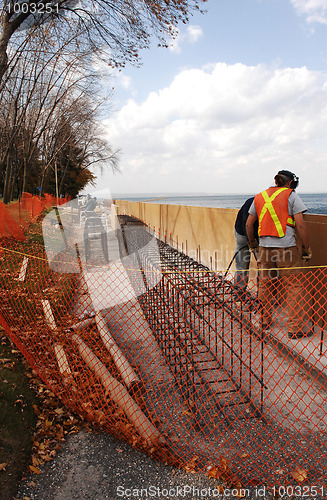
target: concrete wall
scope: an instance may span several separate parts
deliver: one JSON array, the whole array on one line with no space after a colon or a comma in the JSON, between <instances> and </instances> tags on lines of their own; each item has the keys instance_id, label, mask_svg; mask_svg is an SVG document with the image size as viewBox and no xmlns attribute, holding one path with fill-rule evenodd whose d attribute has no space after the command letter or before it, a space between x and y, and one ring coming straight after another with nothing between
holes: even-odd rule
<instances>
[{"instance_id":1,"label":"concrete wall","mask_svg":"<svg viewBox=\"0 0 327 500\"><path fill-rule=\"evenodd\" d=\"M152 228L161 239L165 239L193 258L215 270L226 270L234 254L235 241L234 234L234 224L237 213L237 209L228 209L173 205L156 204L116 200L115 202L118 207L118 214L132 215L142 220ZM327 215L320 215L304 214L308 230L313 257L309 265L327 265ZM235 269L233 262L231 272ZM251 267L256 267L253 262Z\"/></svg>"}]
</instances>

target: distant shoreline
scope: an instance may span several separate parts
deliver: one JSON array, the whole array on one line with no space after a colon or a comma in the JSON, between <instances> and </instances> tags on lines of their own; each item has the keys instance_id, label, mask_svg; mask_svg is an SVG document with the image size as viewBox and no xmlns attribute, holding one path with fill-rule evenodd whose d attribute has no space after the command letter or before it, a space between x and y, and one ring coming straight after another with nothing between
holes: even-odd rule
<instances>
[{"instance_id":1,"label":"distant shoreline","mask_svg":"<svg viewBox=\"0 0 327 500\"><path fill-rule=\"evenodd\" d=\"M242 205L252 194L208 194L184 194L180 195L176 194L166 194L162 193L160 196L156 194L151 194L125 195L122 194L113 196L113 199L119 199L137 202L173 205L196 206L198 207L239 209ZM299 193L300 196L307 208L307 213L327 215L327 193Z\"/></svg>"}]
</instances>

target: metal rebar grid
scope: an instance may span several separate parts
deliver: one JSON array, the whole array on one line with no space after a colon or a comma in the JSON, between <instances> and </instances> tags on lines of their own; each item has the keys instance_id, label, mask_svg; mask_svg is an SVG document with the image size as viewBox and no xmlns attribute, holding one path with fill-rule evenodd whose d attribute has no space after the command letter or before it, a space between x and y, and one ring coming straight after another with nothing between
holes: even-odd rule
<instances>
[{"instance_id":1,"label":"metal rebar grid","mask_svg":"<svg viewBox=\"0 0 327 500\"><path fill-rule=\"evenodd\" d=\"M161 266L162 278L156 286L143 295L140 301L147 320L165 357L168 361L184 399L191 404L195 417L201 421L202 411L221 412L226 406L245 405L249 408L243 412L244 417L261 416L264 384L263 375L263 340L253 339L252 335L245 331L243 316L245 308L248 314L247 320L250 324L252 312L247 299L239 303L236 311L235 306L235 290L232 282L227 280L220 274L212 272L206 267L164 242L157 240L160 257L147 253L147 262L143 261L140 250L146 246L149 236L146 228L126 228L125 219L122 225L122 231L126 249L130 254L135 252L139 264L145 266ZM255 364L254 359L254 347L256 351Z\"/></svg>"}]
</instances>

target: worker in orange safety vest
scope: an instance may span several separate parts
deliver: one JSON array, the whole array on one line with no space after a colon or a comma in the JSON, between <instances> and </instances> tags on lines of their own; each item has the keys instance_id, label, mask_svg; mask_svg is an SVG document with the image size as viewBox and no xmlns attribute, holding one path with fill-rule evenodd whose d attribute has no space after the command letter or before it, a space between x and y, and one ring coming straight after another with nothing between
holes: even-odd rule
<instances>
[{"instance_id":1,"label":"worker in orange safety vest","mask_svg":"<svg viewBox=\"0 0 327 500\"><path fill-rule=\"evenodd\" d=\"M301 266L312 257L305 223L303 217L306 208L302 201L295 191L300 180L291 171L281 170L275 177L275 185L256 195L249 211L246 227L250 248L257 253L257 259L259 270L259 298L262 304L262 332L269 330L272 324L272 304L273 300L272 287L272 278L277 268L279 276L285 284L287 306L288 304L288 338L297 339L304 337L311 337L315 332L304 324L303 311L304 300L303 293L303 286L301 282ZM254 223L258 220L259 243L254 238ZM301 254L298 248L296 236L302 247Z\"/></svg>"}]
</instances>

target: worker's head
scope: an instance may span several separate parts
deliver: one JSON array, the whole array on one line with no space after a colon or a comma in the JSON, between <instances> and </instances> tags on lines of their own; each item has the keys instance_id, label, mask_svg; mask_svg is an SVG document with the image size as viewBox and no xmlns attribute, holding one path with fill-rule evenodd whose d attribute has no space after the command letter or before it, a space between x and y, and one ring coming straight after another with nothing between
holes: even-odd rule
<instances>
[{"instance_id":1,"label":"worker's head","mask_svg":"<svg viewBox=\"0 0 327 500\"><path fill-rule=\"evenodd\" d=\"M281 187L289 187L292 189L296 189L299 183L299 177L298 177L293 173L287 170L280 170L275 177L274 176L276 186Z\"/></svg>"}]
</instances>

